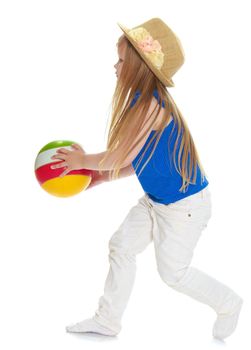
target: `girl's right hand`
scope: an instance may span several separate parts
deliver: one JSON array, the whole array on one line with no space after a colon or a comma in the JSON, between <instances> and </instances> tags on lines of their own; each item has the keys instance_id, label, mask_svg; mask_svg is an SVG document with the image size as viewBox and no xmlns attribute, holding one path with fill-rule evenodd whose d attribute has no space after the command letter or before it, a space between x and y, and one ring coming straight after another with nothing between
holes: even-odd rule
<instances>
[{"instance_id":1,"label":"girl's right hand","mask_svg":"<svg viewBox=\"0 0 251 350\"><path fill-rule=\"evenodd\" d=\"M105 173L104 171L102 175L100 175L98 170L92 170L92 178L91 182L87 188L86 189L86 190L91 188L92 187L93 187L102 183L105 182L104 177Z\"/></svg>"}]
</instances>

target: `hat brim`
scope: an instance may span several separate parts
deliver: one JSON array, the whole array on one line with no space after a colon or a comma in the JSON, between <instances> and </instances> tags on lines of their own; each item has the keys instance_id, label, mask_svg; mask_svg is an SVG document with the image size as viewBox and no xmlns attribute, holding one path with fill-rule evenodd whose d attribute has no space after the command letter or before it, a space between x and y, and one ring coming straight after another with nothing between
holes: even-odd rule
<instances>
[{"instance_id":1,"label":"hat brim","mask_svg":"<svg viewBox=\"0 0 251 350\"><path fill-rule=\"evenodd\" d=\"M126 36L126 37L130 42L136 50L147 65L151 70L164 85L168 87L174 87L175 85L172 79L170 78L166 78L166 76L160 71L162 70L157 69L146 56L143 51L139 48L136 41L131 37L129 33L130 29L127 28L118 22L117 23L117 24L124 33Z\"/></svg>"}]
</instances>

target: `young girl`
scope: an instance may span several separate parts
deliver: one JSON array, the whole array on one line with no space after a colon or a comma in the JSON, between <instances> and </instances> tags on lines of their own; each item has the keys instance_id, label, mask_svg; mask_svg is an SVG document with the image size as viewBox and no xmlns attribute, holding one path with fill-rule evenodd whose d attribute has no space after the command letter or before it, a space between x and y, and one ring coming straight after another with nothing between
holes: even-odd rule
<instances>
[{"instance_id":1,"label":"young girl","mask_svg":"<svg viewBox=\"0 0 251 350\"><path fill-rule=\"evenodd\" d=\"M132 208L109 241L109 256L110 268L105 282L104 293L99 300L99 306L94 316L65 328L70 332L94 332L107 335L115 335L120 332L122 316L128 302L134 284L136 268L136 255L140 253L153 241L158 271L164 282L174 289L208 305L215 310L217 317L213 327L213 336L222 340L232 334L236 327L243 299L230 288L203 272L190 265L195 247L211 216L211 195L208 189L208 183L191 134L181 113L166 88L175 86L171 78L184 62L184 53L179 39L167 25L160 18L154 18L130 30L118 24L124 33L117 42L119 59L115 66L118 79L113 99L113 107L106 151L98 154L88 154L78 145L73 145L73 151L61 148L53 158L65 160L55 167L65 167L62 177L70 170L84 168L92 169L94 175L89 188L102 182L136 174L145 193Z\"/></svg>"}]
</instances>

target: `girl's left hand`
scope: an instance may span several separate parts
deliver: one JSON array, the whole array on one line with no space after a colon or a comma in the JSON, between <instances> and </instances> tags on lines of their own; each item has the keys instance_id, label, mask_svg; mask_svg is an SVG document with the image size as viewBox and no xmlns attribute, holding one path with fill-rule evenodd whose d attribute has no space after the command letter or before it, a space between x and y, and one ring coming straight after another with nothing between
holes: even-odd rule
<instances>
[{"instance_id":1,"label":"girl's left hand","mask_svg":"<svg viewBox=\"0 0 251 350\"><path fill-rule=\"evenodd\" d=\"M65 161L51 166L51 169L64 167L66 168L59 176L60 178L64 176L69 172L73 170L83 169L83 162L84 154L87 154L86 153L80 145L76 144L72 144L71 147L75 150L71 151L65 148L61 148L56 151L57 153L50 158L53 159L61 159Z\"/></svg>"}]
</instances>

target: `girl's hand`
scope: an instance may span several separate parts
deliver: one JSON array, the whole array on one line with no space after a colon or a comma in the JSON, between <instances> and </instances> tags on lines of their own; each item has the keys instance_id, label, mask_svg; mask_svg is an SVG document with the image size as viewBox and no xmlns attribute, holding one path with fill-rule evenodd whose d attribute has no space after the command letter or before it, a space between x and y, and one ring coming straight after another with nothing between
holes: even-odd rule
<instances>
[{"instance_id":1,"label":"girl's hand","mask_svg":"<svg viewBox=\"0 0 251 350\"><path fill-rule=\"evenodd\" d=\"M51 159L61 159L65 161L51 166L51 169L65 167L63 168L67 168L60 174L60 178L64 176L69 172L73 170L83 169L83 162L84 154L87 154L86 153L80 145L76 144L72 144L71 146L73 149L73 151L63 148L58 149L56 154L51 157Z\"/></svg>"}]
</instances>

